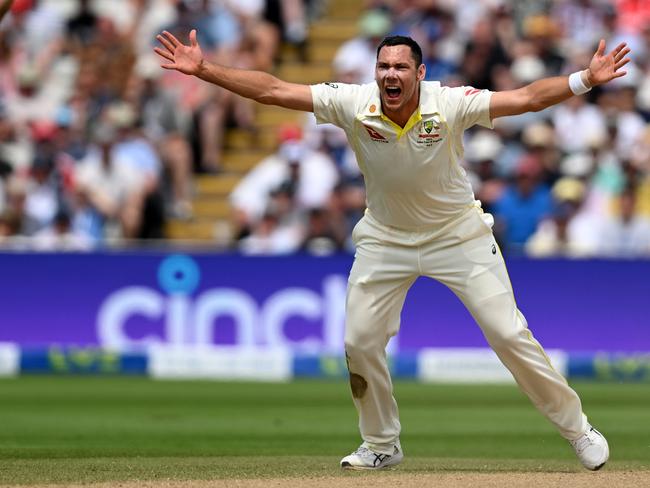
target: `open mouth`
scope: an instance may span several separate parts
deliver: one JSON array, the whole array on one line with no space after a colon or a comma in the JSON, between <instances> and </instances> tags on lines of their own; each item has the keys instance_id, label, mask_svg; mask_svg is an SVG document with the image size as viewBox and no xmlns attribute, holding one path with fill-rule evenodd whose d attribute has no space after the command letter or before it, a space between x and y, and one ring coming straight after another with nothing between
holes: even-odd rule
<instances>
[{"instance_id":1,"label":"open mouth","mask_svg":"<svg viewBox=\"0 0 650 488\"><path fill-rule=\"evenodd\" d=\"M386 91L387 98L392 99L398 99L401 93L401 88L397 87L386 87L385 91Z\"/></svg>"}]
</instances>

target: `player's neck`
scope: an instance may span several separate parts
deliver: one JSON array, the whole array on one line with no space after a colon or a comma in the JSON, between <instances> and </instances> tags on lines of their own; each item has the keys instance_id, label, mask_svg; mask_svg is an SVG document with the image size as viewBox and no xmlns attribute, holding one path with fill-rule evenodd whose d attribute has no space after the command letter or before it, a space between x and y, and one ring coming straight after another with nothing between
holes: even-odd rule
<instances>
[{"instance_id":1,"label":"player's neck","mask_svg":"<svg viewBox=\"0 0 650 488\"><path fill-rule=\"evenodd\" d=\"M382 113L388 118L402 128L404 128L411 117L416 111L419 105L419 99L420 91L418 87L417 91L414 95L406 104L397 110L391 111L390 109L386 109L382 103Z\"/></svg>"}]
</instances>

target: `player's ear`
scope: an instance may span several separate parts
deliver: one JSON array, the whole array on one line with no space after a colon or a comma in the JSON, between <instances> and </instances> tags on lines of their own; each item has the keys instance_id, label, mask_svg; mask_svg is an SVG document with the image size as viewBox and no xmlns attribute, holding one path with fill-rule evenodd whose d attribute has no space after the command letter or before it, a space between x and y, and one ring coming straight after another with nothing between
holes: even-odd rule
<instances>
[{"instance_id":1,"label":"player's ear","mask_svg":"<svg viewBox=\"0 0 650 488\"><path fill-rule=\"evenodd\" d=\"M417 81L421 81L424 80L426 73L426 66L423 64L422 64L418 67L417 72Z\"/></svg>"}]
</instances>

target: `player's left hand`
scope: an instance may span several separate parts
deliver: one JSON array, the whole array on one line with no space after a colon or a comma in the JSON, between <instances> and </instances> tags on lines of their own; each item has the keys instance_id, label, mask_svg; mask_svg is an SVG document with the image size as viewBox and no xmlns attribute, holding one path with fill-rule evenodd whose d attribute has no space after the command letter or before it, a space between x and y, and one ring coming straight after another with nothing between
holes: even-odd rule
<instances>
[{"instance_id":1,"label":"player's left hand","mask_svg":"<svg viewBox=\"0 0 650 488\"><path fill-rule=\"evenodd\" d=\"M602 84L623 76L628 72L620 69L631 60L625 56L631 51L626 43L621 43L609 53L605 54L606 45L605 40L601 39L598 48L591 61L588 70L588 82L593 86Z\"/></svg>"}]
</instances>

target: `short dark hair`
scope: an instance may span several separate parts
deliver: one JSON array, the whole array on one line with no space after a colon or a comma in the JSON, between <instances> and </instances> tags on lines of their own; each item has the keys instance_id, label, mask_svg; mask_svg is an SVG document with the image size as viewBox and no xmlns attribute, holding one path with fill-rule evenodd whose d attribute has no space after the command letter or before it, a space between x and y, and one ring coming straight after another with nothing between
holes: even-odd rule
<instances>
[{"instance_id":1,"label":"short dark hair","mask_svg":"<svg viewBox=\"0 0 650 488\"><path fill-rule=\"evenodd\" d=\"M421 48L417 42L410 37L397 35L398 36L391 36L385 37L379 45L377 49L377 59L378 59L380 50L385 46L392 46L405 45L410 47L412 58L414 59L417 69L422 63L422 59L423 57Z\"/></svg>"}]
</instances>

